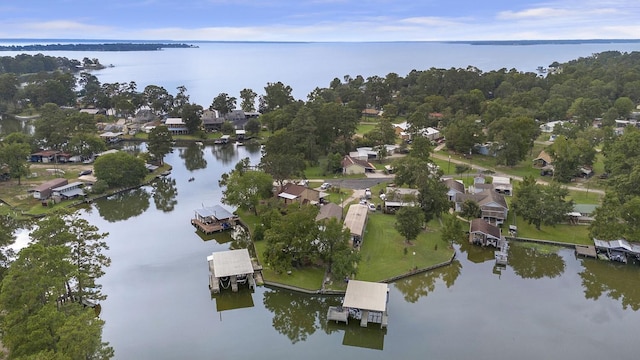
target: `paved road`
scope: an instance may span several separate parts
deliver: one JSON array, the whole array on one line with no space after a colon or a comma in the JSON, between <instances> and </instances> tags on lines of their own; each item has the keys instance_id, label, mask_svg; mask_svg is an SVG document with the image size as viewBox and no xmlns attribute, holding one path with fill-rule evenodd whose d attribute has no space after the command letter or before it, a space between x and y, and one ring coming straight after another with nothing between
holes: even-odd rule
<instances>
[{"instance_id":1,"label":"paved road","mask_svg":"<svg viewBox=\"0 0 640 360\"><path fill-rule=\"evenodd\" d=\"M325 182L330 183L332 186L344 188L357 190L359 189L363 190L366 188L370 188L380 183L385 182L392 182L394 178L393 176L386 176L384 177L371 177L359 179L351 179L347 178L343 179L338 178L336 179L325 179Z\"/></svg>"},{"instance_id":2,"label":"paved road","mask_svg":"<svg viewBox=\"0 0 640 360\"><path fill-rule=\"evenodd\" d=\"M522 177L503 173L499 172L495 172L494 169L487 169L487 168L472 164L472 169L482 172L487 170L494 171L494 175L498 176L507 177L517 181L521 181L524 179ZM449 156L441 153L433 152L431 156L438 159L448 161L450 160L452 163L459 164L469 165L469 162L451 158L449 160ZM599 194L604 195L605 191L597 189L589 189L584 187L576 186L567 186L568 189L571 190L596 193ZM537 180L536 183L544 185L549 185L549 182L542 180Z\"/></svg>"}]
</instances>

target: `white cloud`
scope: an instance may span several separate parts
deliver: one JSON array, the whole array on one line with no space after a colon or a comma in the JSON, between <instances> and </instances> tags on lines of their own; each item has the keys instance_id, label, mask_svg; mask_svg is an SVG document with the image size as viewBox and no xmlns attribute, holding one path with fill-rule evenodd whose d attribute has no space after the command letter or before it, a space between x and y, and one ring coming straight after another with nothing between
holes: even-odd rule
<instances>
[{"instance_id":1,"label":"white cloud","mask_svg":"<svg viewBox=\"0 0 640 360\"><path fill-rule=\"evenodd\" d=\"M564 16L571 15L572 11L561 9L544 7L540 8L533 8L515 12L516 11L503 11L498 13L497 18L506 20L517 19L544 18Z\"/></svg>"}]
</instances>

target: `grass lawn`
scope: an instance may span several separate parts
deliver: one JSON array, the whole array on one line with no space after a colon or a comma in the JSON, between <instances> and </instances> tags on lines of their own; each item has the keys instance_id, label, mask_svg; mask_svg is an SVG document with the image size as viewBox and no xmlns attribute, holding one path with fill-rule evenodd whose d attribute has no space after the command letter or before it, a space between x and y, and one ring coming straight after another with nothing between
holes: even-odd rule
<instances>
[{"instance_id":1,"label":"grass lawn","mask_svg":"<svg viewBox=\"0 0 640 360\"><path fill-rule=\"evenodd\" d=\"M406 244L404 238L394 229L395 216L377 212L370 214L361 250L361 260L356 278L365 281L378 281L400 275L408 272L415 267L422 268L448 261L453 253L446 242L442 241L440 237L440 223L436 220L428 223L428 230L422 232L411 245Z\"/></svg>"},{"instance_id":2,"label":"grass lawn","mask_svg":"<svg viewBox=\"0 0 640 360\"><path fill-rule=\"evenodd\" d=\"M263 277L265 280L284 284L310 290L317 290L321 288L322 283L325 271L325 267L308 267L292 270L291 276L285 273L279 274L269 268L268 264L262 259L267 246L267 242L263 240L255 242L254 243L260 264L263 266Z\"/></svg>"},{"instance_id":3,"label":"grass lawn","mask_svg":"<svg viewBox=\"0 0 640 360\"><path fill-rule=\"evenodd\" d=\"M356 129L356 134L361 135L363 135L371 131L375 128L376 125L371 123L366 123L368 124L359 124Z\"/></svg>"},{"instance_id":4,"label":"grass lawn","mask_svg":"<svg viewBox=\"0 0 640 360\"><path fill-rule=\"evenodd\" d=\"M585 225L578 225L560 224L553 226L541 226L541 230L537 230L534 225L529 224L522 217L517 217L515 223L518 229L518 237L529 238L576 244L592 245L593 241L589 236L589 227ZM503 226L503 234L504 236L509 224L514 224L513 219L513 212L509 212L508 219Z\"/></svg>"},{"instance_id":5,"label":"grass lawn","mask_svg":"<svg viewBox=\"0 0 640 360\"><path fill-rule=\"evenodd\" d=\"M601 202L603 195L597 193L591 192L581 191L569 190L569 194L568 198L573 200L575 204L594 204L598 205L602 203Z\"/></svg>"}]
</instances>

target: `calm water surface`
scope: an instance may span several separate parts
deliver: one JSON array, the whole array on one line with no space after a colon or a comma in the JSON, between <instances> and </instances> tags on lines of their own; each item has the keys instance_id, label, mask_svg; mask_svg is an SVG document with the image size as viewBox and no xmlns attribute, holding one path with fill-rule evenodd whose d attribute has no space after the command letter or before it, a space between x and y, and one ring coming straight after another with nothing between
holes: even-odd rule
<instances>
[{"instance_id":1,"label":"calm water surface","mask_svg":"<svg viewBox=\"0 0 640 360\"><path fill-rule=\"evenodd\" d=\"M332 79L358 75L383 77L392 72L404 77L412 70L427 70L432 67L441 68L463 68L474 66L484 71L513 68L526 72L535 72L538 66L546 67L554 61L563 62L605 51L615 50L627 52L640 50L640 43L508 46L504 45L476 45L421 42L390 42L386 43L197 43L199 48L176 49L142 52L91 52L55 51L41 52L46 55L59 56L81 60L85 57L98 58L105 66L113 63L114 67L94 72L102 83L128 83L134 80L141 92L149 84L162 86L174 95L178 86L185 85L192 102L208 107L216 95L224 92L239 99L239 91L249 87L259 94L264 94L264 88L268 82L281 82L292 87L294 98L304 100L315 87L328 87ZM38 53L34 52L0 52L0 56L11 56L20 53ZM0 45L9 44L0 40Z\"/></svg>"},{"instance_id":2,"label":"calm water surface","mask_svg":"<svg viewBox=\"0 0 640 360\"><path fill-rule=\"evenodd\" d=\"M241 359L259 357L264 359L423 358L446 359L487 358L552 359L638 358L633 346L640 328L640 270L637 266L624 266L591 260L577 260L570 250L553 248L537 250L513 243L509 266L500 273L495 270L491 252L464 244L458 247L458 260L451 266L391 284L389 328L385 331L375 328L363 329L353 322L350 326L327 324L326 308L339 302L340 298L308 296L262 287L251 293L247 291L212 299L209 292L206 256L213 251L225 250L235 245L227 235L207 242L201 239L190 224L194 209L219 202L220 192L217 184L220 174L229 170L242 158L248 156L255 164L259 158L259 149L226 147L200 147L195 144L177 149L165 159L174 167L172 174L161 183L95 203L84 215L103 231L108 231L112 265L102 280L108 299L103 302L104 339L114 345L118 359Z\"/></svg>"}]
</instances>

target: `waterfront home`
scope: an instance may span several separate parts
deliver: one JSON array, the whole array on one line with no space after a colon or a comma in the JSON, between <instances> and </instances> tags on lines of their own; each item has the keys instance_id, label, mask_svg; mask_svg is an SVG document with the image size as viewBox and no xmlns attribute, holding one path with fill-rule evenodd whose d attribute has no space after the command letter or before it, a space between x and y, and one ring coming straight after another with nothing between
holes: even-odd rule
<instances>
[{"instance_id":1,"label":"waterfront home","mask_svg":"<svg viewBox=\"0 0 640 360\"><path fill-rule=\"evenodd\" d=\"M57 178L48 181L40 185L33 189L28 190L33 193L33 198L40 200L44 200L48 199L51 195L54 189L68 184L68 180L63 178Z\"/></svg>"},{"instance_id":2,"label":"waterfront home","mask_svg":"<svg viewBox=\"0 0 640 360\"><path fill-rule=\"evenodd\" d=\"M247 248L227 251L215 252L207 257L209 268L209 287L212 293L219 293L221 288L226 289L231 288L233 292L238 292L238 284L247 284L250 289L255 289L256 284L253 276L254 270L252 262Z\"/></svg>"},{"instance_id":3,"label":"waterfront home","mask_svg":"<svg viewBox=\"0 0 640 360\"><path fill-rule=\"evenodd\" d=\"M203 128L208 132L217 131L221 130L223 124L225 120L224 118L219 116L218 110L210 110L208 109L203 111L201 118Z\"/></svg>"},{"instance_id":4,"label":"waterfront home","mask_svg":"<svg viewBox=\"0 0 640 360\"><path fill-rule=\"evenodd\" d=\"M359 320L362 327L367 327L369 323L379 323L381 328L386 328L388 324L388 311L389 289L388 284L362 281L356 280L349 280L342 305L337 307L330 307L326 318L330 321L343 322L348 323L348 318Z\"/></svg>"},{"instance_id":5,"label":"waterfront home","mask_svg":"<svg viewBox=\"0 0 640 360\"><path fill-rule=\"evenodd\" d=\"M348 229L351 235L350 240L350 245L355 248L359 248L362 243L363 238L367 222L369 209L368 206L360 204L352 204L349 208L345 217L344 222L345 227Z\"/></svg>"},{"instance_id":6,"label":"waterfront home","mask_svg":"<svg viewBox=\"0 0 640 360\"><path fill-rule=\"evenodd\" d=\"M179 135L188 134L188 129L182 118L167 118L164 123L165 125L168 129L173 135Z\"/></svg>"},{"instance_id":7,"label":"waterfront home","mask_svg":"<svg viewBox=\"0 0 640 360\"><path fill-rule=\"evenodd\" d=\"M215 205L211 207L205 207L195 210L195 215L191 222L196 228L206 234L217 232L233 228L239 220L239 218L231 212L219 205Z\"/></svg>"},{"instance_id":8,"label":"waterfront home","mask_svg":"<svg viewBox=\"0 0 640 360\"><path fill-rule=\"evenodd\" d=\"M69 184L63 185L52 189L52 196L61 200L65 200L74 198L79 196L83 196L85 194L83 188L85 183L81 182L74 182Z\"/></svg>"},{"instance_id":9,"label":"waterfront home","mask_svg":"<svg viewBox=\"0 0 640 360\"><path fill-rule=\"evenodd\" d=\"M489 223L482 219L478 218L472 220L470 224L469 235L469 242L473 244L485 246L493 246L498 248L501 243L502 236L501 235L501 229L498 227Z\"/></svg>"},{"instance_id":10,"label":"waterfront home","mask_svg":"<svg viewBox=\"0 0 640 360\"><path fill-rule=\"evenodd\" d=\"M502 224L507 217L508 213L508 206L503 195L490 189L483 189L481 192L468 194L456 194L455 199L455 212L462 212L462 206L467 199L475 202L479 205L482 213L481 215L482 219L489 223L496 225Z\"/></svg>"}]
</instances>

